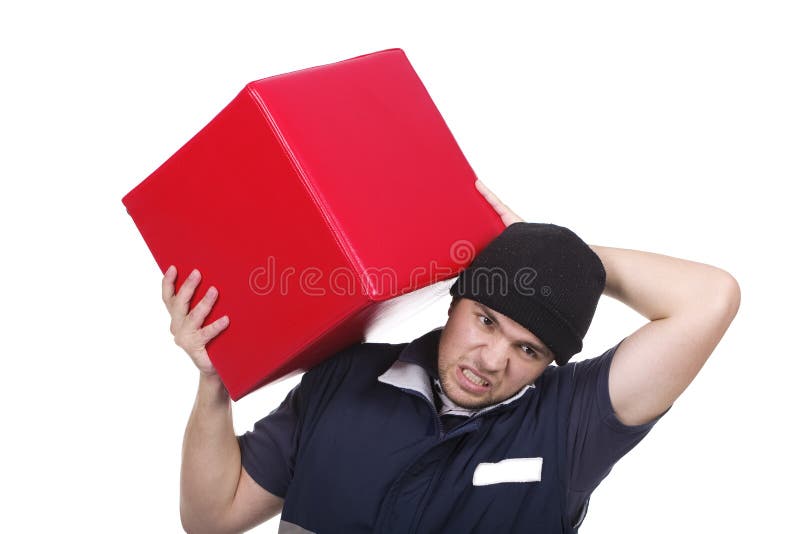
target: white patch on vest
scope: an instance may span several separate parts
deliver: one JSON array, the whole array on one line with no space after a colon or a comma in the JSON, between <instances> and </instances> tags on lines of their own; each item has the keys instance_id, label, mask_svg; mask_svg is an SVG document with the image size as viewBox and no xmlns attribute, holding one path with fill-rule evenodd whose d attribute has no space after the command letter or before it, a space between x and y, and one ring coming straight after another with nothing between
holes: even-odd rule
<instances>
[{"instance_id":1,"label":"white patch on vest","mask_svg":"<svg viewBox=\"0 0 800 534\"><path fill-rule=\"evenodd\" d=\"M315 534L315 533L288 521L282 519L279 524L278 534Z\"/></svg>"},{"instance_id":2,"label":"white patch on vest","mask_svg":"<svg viewBox=\"0 0 800 534\"><path fill-rule=\"evenodd\" d=\"M474 472L473 479L473 486L480 486L509 482L536 482L541 481L541 475L543 460L541 457L532 457L528 458L510 458L494 463L488 463L486 462L478 464Z\"/></svg>"}]
</instances>

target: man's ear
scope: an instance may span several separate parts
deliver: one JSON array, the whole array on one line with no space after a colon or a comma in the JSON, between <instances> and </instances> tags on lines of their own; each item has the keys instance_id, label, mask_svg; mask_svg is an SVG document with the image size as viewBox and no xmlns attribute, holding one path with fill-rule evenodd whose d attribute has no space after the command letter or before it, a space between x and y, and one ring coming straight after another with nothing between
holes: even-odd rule
<instances>
[{"instance_id":1,"label":"man's ear","mask_svg":"<svg viewBox=\"0 0 800 534\"><path fill-rule=\"evenodd\" d=\"M451 300L448 310L448 317L450 316L455 305L457 301L457 300L454 296Z\"/></svg>"}]
</instances>

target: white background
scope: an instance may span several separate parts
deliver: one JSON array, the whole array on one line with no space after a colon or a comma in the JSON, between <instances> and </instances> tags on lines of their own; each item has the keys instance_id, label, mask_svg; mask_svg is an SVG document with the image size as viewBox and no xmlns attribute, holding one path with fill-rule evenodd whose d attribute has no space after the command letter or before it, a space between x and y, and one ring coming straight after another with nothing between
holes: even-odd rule
<instances>
[{"instance_id":1,"label":"white background","mask_svg":"<svg viewBox=\"0 0 800 534\"><path fill-rule=\"evenodd\" d=\"M160 293L161 274L120 200L214 116L248 81L392 47L403 47L479 177L528 220L569 226L589 243L657 252L720 266L735 275L743 292L738 317L698 377L646 439L622 460L594 494L582 533L793 532L798 466L794 429L797 419L797 195L794 188L800 169L800 16L795 2L692 1L662 2L332 2L325 5L300 2L31 2L0 7L0 216L2 220L2 446L0 473L3 495L0 529L5 532L179 532L178 498L181 440L197 386L197 371L173 341ZM579 358L598 355L646 321L617 301L603 297ZM263 388L234 405L235 428L240 434L276 406L297 378ZM445 322L446 298L414 318L388 326L371 339L404 342ZM256 531L276 532L276 519Z\"/></svg>"}]
</instances>

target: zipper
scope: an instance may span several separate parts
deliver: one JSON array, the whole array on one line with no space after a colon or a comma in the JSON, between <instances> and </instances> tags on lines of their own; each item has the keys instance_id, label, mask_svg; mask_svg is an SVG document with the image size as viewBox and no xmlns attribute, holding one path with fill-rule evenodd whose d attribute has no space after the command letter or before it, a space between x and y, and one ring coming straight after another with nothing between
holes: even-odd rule
<instances>
[{"instance_id":1,"label":"zipper","mask_svg":"<svg viewBox=\"0 0 800 534\"><path fill-rule=\"evenodd\" d=\"M400 388L401 390L416 396L424 401L429 407L433 416L434 422L436 429L437 441L441 441L441 439L444 435L443 425L439 417L438 413L434 404L430 402L428 398L424 395L417 391L413 389L404 388Z\"/></svg>"},{"instance_id":2,"label":"zipper","mask_svg":"<svg viewBox=\"0 0 800 534\"><path fill-rule=\"evenodd\" d=\"M440 443L445 435L443 426L438 412L434 404L424 395L417 390L406 388L398 388L405 392L409 393L423 400L429 407L433 417L438 439ZM521 395L512 401L480 410L471 415L464 421L451 429L450 433L477 419L479 416L508 409L510 405L514 404L517 400L525 395L526 391Z\"/></svg>"}]
</instances>

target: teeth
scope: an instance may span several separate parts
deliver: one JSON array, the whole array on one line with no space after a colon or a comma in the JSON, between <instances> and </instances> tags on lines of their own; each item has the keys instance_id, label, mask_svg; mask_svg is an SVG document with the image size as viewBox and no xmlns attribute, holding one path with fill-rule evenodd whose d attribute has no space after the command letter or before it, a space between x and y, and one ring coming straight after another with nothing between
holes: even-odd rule
<instances>
[{"instance_id":1,"label":"teeth","mask_svg":"<svg viewBox=\"0 0 800 534\"><path fill-rule=\"evenodd\" d=\"M483 380L468 369L463 369L463 374L473 383L477 385L486 386L488 385L488 382L483 381Z\"/></svg>"}]
</instances>

